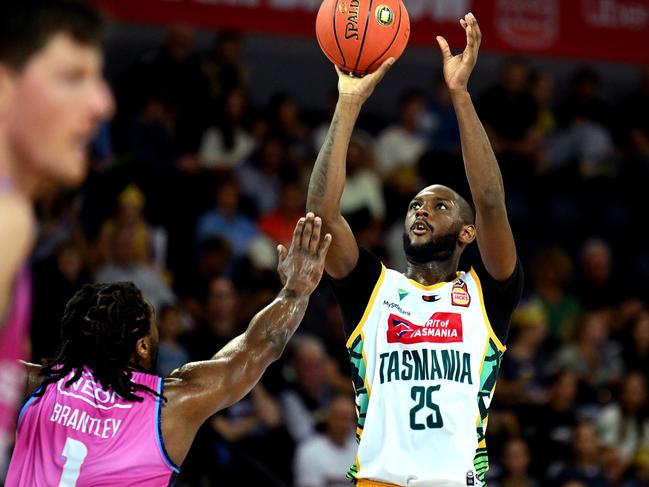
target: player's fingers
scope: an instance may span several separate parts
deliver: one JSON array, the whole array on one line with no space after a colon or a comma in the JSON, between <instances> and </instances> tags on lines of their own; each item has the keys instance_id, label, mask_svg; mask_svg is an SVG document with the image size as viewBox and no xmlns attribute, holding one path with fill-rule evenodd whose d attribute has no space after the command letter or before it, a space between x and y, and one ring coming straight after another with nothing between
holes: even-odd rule
<instances>
[{"instance_id":1,"label":"player's fingers","mask_svg":"<svg viewBox=\"0 0 649 487\"><path fill-rule=\"evenodd\" d=\"M478 45L481 43L482 35L480 27L478 22L476 18L473 13L470 12L469 15L471 20L471 24L475 33Z\"/></svg>"},{"instance_id":2,"label":"player's fingers","mask_svg":"<svg viewBox=\"0 0 649 487\"><path fill-rule=\"evenodd\" d=\"M281 263L286 259L288 252L288 251L284 245L281 244L277 246L278 256L279 263Z\"/></svg>"},{"instance_id":3,"label":"player's fingers","mask_svg":"<svg viewBox=\"0 0 649 487\"><path fill-rule=\"evenodd\" d=\"M441 36L437 36L436 39L440 47L444 60L450 59L452 56L448 43L445 38Z\"/></svg>"},{"instance_id":4,"label":"player's fingers","mask_svg":"<svg viewBox=\"0 0 649 487\"><path fill-rule=\"evenodd\" d=\"M474 31L471 25L468 25L466 29L466 33L467 47L469 50L473 50L475 47L475 36Z\"/></svg>"},{"instance_id":5,"label":"player's fingers","mask_svg":"<svg viewBox=\"0 0 649 487\"><path fill-rule=\"evenodd\" d=\"M339 68L338 66L334 64L334 67L338 76L343 76L344 74Z\"/></svg>"},{"instance_id":6,"label":"player's fingers","mask_svg":"<svg viewBox=\"0 0 649 487\"><path fill-rule=\"evenodd\" d=\"M307 213L301 240L301 248L305 250L309 250L309 245L313 231L314 221L315 215L311 212Z\"/></svg>"},{"instance_id":7,"label":"player's fingers","mask_svg":"<svg viewBox=\"0 0 649 487\"><path fill-rule=\"evenodd\" d=\"M298 220L298 221L294 230L291 244L291 248L295 248L300 246L301 240L302 235L306 219L303 217Z\"/></svg>"},{"instance_id":8,"label":"player's fingers","mask_svg":"<svg viewBox=\"0 0 649 487\"><path fill-rule=\"evenodd\" d=\"M465 29L466 29L468 24L467 23L464 18L459 20L460 23L464 30Z\"/></svg>"},{"instance_id":9,"label":"player's fingers","mask_svg":"<svg viewBox=\"0 0 649 487\"><path fill-rule=\"evenodd\" d=\"M313 227L313 233L311 236L309 247L309 251L314 254L317 254L318 246L320 241L320 237L322 225L322 221L320 217L316 216L314 220Z\"/></svg>"},{"instance_id":10,"label":"player's fingers","mask_svg":"<svg viewBox=\"0 0 649 487\"><path fill-rule=\"evenodd\" d=\"M394 64L395 60L394 58L390 57L382 63L382 65L376 71L374 74L377 83L381 81L387 72L393 64Z\"/></svg>"},{"instance_id":11,"label":"player's fingers","mask_svg":"<svg viewBox=\"0 0 649 487\"><path fill-rule=\"evenodd\" d=\"M323 259L325 258L329 248L332 241L332 235L329 233L327 233L322 240L320 244L320 249L319 247L318 254L319 258Z\"/></svg>"}]
</instances>

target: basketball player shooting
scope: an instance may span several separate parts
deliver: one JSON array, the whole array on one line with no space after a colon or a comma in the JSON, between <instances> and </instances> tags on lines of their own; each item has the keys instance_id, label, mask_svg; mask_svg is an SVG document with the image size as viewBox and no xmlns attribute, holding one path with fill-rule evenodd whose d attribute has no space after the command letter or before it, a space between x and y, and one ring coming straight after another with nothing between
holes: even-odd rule
<instances>
[{"instance_id":1,"label":"basketball player shooting","mask_svg":"<svg viewBox=\"0 0 649 487\"><path fill-rule=\"evenodd\" d=\"M36 197L44 184L76 185L84 179L86 167L86 147L100 121L109 115L113 107L112 97L103 79L100 47L102 20L94 10L80 2L61 0L23 0L0 2L0 418L0 483L6 468L7 447L14 434L14 422L24 382L23 369L18 363L27 350L31 304L31 286L26 261L35 236L35 220L32 210L32 199Z\"/></svg>"},{"instance_id":2,"label":"basketball player shooting","mask_svg":"<svg viewBox=\"0 0 649 487\"><path fill-rule=\"evenodd\" d=\"M158 346L158 334L151 306L144 300L139 290L131 283L85 285L67 304L61 327L63 346L58 356L46 368L28 363L28 389L36 389L21 411L18 424L16 445L9 469L7 483L13 487L54 486L66 487L135 485L150 487L172 484L199 428L206 419L243 398L258 381L269 364L278 358L303 317L311 294L321 278L332 235L321 236L321 219L310 213L297 223L289 250L280 245L278 270L284 286L275 300L254 317L245 333L234 339L210 360L185 365L164 379L148 372L154 367Z\"/></svg>"},{"instance_id":3,"label":"basketball player shooting","mask_svg":"<svg viewBox=\"0 0 649 487\"><path fill-rule=\"evenodd\" d=\"M348 476L360 486L483 486L488 464L485 436L488 408L492 397L512 313L522 290L522 272L506 212L503 184L499 168L483 126L478 118L466 87L478 55L482 32L471 12L459 21L466 34L466 47L462 53L453 57L445 38L437 37L443 58L444 76L459 123L465 168L475 209L452 188L434 184L421 190L410 202L405 218L403 241L408 264L405 274L386 268L369 250L359 249L354 236L339 209L344 185L346 154L352 131L362 106L392 64L390 58L374 73L358 79L338 72L339 98L327 138L317 158L309 184L307 209L322 216L324 228L334 236L325 265L343 314L357 403L359 450ZM457 272L461 254L476 238L483 262L467 272Z\"/></svg>"}]
</instances>

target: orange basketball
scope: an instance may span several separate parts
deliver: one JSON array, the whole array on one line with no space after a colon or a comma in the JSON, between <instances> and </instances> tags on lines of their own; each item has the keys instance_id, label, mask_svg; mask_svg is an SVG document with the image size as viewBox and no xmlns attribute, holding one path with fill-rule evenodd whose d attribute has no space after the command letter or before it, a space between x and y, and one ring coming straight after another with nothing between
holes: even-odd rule
<instances>
[{"instance_id":1,"label":"orange basketball","mask_svg":"<svg viewBox=\"0 0 649 487\"><path fill-rule=\"evenodd\" d=\"M408 14L402 0L324 0L319 10L316 21L316 33L319 44L326 57L344 71L359 76L373 72L389 57L398 58L403 52L409 39L410 23Z\"/></svg>"}]
</instances>

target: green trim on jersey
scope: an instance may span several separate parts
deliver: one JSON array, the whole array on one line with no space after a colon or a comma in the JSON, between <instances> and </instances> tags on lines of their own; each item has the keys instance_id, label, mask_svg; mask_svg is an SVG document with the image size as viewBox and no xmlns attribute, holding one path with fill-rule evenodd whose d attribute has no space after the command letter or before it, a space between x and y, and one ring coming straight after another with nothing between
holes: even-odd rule
<instances>
[{"instance_id":1,"label":"green trim on jersey","mask_svg":"<svg viewBox=\"0 0 649 487\"><path fill-rule=\"evenodd\" d=\"M363 358L363 339L361 334L358 334L354 340L348 348L351 364L351 376L356 396L357 420L356 440L359 444L363 430L369 402L369 392L366 385L366 364ZM355 481L360 466L356 463L350 467L347 476L349 480Z\"/></svg>"},{"instance_id":2,"label":"green trim on jersey","mask_svg":"<svg viewBox=\"0 0 649 487\"><path fill-rule=\"evenodd\" d=\"M479 411L479 416L476 427L478 443L474 460L474 465L477 476L482 485L486 487L484 477L489 468L488 454L486 446L486 441L485 437L488 414L488 406L494 390L503 354L491 336L490 336L482 366L480 377L480 385L477 398Z\"/></svg>"}]
</instances>

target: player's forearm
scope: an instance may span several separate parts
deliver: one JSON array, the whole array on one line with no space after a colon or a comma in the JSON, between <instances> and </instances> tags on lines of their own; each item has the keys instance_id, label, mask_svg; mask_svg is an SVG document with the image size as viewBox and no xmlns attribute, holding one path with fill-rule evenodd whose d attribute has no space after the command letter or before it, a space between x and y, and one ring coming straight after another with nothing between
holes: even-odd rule
<instances>
[{"instance_id":1,"label":"player's forearm","mask_svg":"<svg viewBox=\"0 0 649 487\"><path fill-rule=\"evenodd\" d=\"M284 288L280 292L275 300L261 311L255 315L244 335L252 353L262 358L263 368L278 359L281 355L286 345L296 330L303 318L308 304L309 296Z\"/></svg>"},{"instance_id":2,"label":"player's forearm","mask_svg":"<svg viewBox=\"0 0 649 487\"><path fill-rule=\"evenodd\" d=\"M501 173L496 158L485 130L477 115L469 93L464 90L451 95L460 130L461 144L466 173L474 203L479 208L487 208L504 204L504 188Z\"/></svg>"},{"instance_id":3,"label":"player's forearm","mask_svg":"<svg viewBox=\"0 0 649 487\"><path fill-rule=\"evenodd\" d=\"M346 175L346 160L348 147L355 123L360 112L362 104L357 99L341 97L338 101L334 115L325 141L319 153L312 172L309 185L307 199L307 210L321 216L324 224L340 215L340 202L344 188Z\"/></svg>"}]
</instances>

